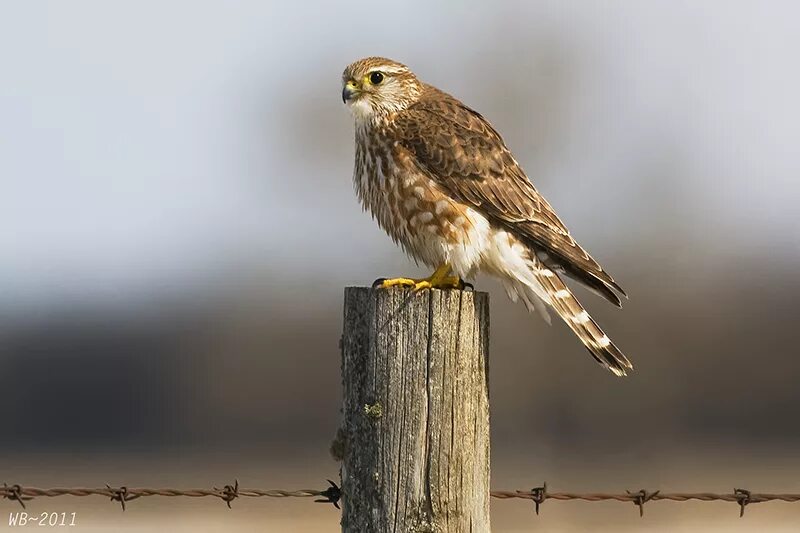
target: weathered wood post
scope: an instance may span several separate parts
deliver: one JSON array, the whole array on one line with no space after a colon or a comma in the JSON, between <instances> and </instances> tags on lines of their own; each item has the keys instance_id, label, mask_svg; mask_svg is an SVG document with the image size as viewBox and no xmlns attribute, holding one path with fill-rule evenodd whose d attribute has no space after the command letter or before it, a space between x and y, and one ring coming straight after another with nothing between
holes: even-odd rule
<instances>
[{"instance_id":1,"label":"weathered wood post","mask_svg":"<svg viewBox=\"0 0 800 533\"><path fill-rule=\"evenodd\" d=\"M416 293L401 289L374 289L351 287L345 289L342 359L343 389L343 423L339 436L343 458L342 475L343 506L342 529L343 533L489 533L489 434L488 367L489 306L487 293L455 290L424 290Z\"/></svg>"}]
</instances>

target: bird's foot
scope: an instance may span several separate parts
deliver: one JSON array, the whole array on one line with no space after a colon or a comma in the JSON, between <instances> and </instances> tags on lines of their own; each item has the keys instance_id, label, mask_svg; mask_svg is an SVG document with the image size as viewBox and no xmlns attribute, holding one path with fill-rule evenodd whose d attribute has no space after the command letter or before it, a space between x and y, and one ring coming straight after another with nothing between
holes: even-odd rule
<instances>
[{"instance_id":1,"label":"bird's foot","mask_svg":"<svg viewBox=\"0 0 800 533\"><path fill-rule=\"evenodd\" d=\"M373 283L373 288L387 288L398 287L411 289L414 291L418 291L426 289L455 289L462 290L468 287L472 288L471 284L465 282L458 276L431 276L427 278L406 278L402 277L394 278L380 278Z\"/></svg>"},{"instance_id":2,"label":"bird's foot","mask_svg":"<svg viewBox=\"0 0 800 533\"><path fill-rule=\"evenodd\" d=\"M425 289L454 289L463 290L466 286L473 287L465 283L460 277L451 275L451 269L450 265L445 263L437 268L435 272L426 278L401 278L378 279L373 284L373 288L385 288L398 287L409 288L416 292Z\"/></svg>"}]
</instances>

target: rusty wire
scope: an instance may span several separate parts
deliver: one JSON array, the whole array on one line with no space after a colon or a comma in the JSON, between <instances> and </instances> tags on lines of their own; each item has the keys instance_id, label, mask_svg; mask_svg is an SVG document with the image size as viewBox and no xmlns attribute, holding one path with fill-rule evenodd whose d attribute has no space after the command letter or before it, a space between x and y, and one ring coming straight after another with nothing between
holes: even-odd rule
<instances>
[{"instance_id":1,"label":"rusty wire","mask_svg":"<svg viewBox=\"0 0 800 533\"><path fill-rule=\"evenodd\" d=\"M5 484L0 489L0 495L4 499L17 501L25 508L25 502L37 497L55 497L68 495L81 497L90 496L103 496L108 497L113 501L120 502L124 511L126 503L141 497L153 496L198 498L203 497L215 497L220 499L230 507L233 500L239 497L261 497L282 498L297 497L302 498L319 497L315 502L330 503L339 508L338 502L341 495L340 488L332 481L328 480L330 485L326 490L307 489L291 490L273 489L269 490L253 488L240 488L237 479L233 485L226 485L220 489L215 487L211 489L197 488L191 489L123 487L112 487L108 485L100 488L82 487L64 487L48 488L24 487L18 484L11 485Z\"/></svg>"},{"instance_id":2,"label":"rusty wire","mask_svg":"<svg viewBox=\"0 0 800 533\"><path fill-rule=\"evenodd\" d=\"M743 516L745 507L750 504L774 501L795 502L800 501L800 493L755 493L745 489L736 488L730 493L715 493L705 492L697 493L681 492L669 493L658 491L648 491L644 489L622 493L583 493L561 492L548 492L546 485L528 491L494 491L490 493L493 498L504 499L519 498L533 501L535 505L535 511L538 516L541 504L548 499L557 500L575 500L591 502L610 501L627 502L634 503L638 508L641 517L644 512L644 506L647 502L661 500L684 502L693 500L706 502L715 501L735 502L739 505L740 517Z\"/></svg>"},{"instance_id":3,"label":"rusty wire","mask_svg":"<svg viewBox=\"0 0 800 533\"><path fill-rule=\"evenodd\" d=\"M212 489L196 488L192 489L121 487L104 486L99 488L75 487L38 488L4 484L0 489L1 498L15 501L25 508L28 501L38 497L77 496L104 496L115 502L119 502L124 511L128 502L143 497L153 496L198 498L203 497L214 497L220 499L230 508L232 501L239 497L252 498L264 497L275 498L316 498L315 502L332 504L338 509L342 491L336 483L328 479L329 486L323 490L309 489L289 490L275 489L241 488L237 479L234 484ZM589 502L612 501L634 503L643 517L645 503L652 501L664 500L677 502L694 501L720 501L737 503L742 517L747 505L771 501L800 502L800 493L757 493L737 488L730 493L690 492L675 492L649 491L644 489L619 493L595 493L549 492L545 485L526 491L519 490L513 491L496 490L490 492L490 496L497 499L521 499L534 501L537 516L545 500L575 500Z\"/></svg>"}]
</instances>

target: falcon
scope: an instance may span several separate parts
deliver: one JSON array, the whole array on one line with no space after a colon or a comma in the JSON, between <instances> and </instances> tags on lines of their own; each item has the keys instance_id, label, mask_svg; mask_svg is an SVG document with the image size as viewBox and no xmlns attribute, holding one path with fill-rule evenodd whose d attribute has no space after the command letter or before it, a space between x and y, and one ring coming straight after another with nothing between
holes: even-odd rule
<instances>
[{"instance_id":1,"label":"falcon","mask_svg":"<svg viewBox=\"0 0 800 533\"><path fill-rule=\"evenodd\" d=\"M387 58L371 57L352 62L343 72L342 98L354 117L355 131L354 187L360 201L395 242L415 260L436 270L429 277L421 279L399 277L380 281L382 287L406 287L416 290L431 288L464 288L463 280L483 272L500 279L512 301L521 300L529 311L537 311L549 325L551 308L577 336L597 362L619 377L634 367L578 301L562 277L571 277L620 308L620 295L626 296L622 288L575 240L544 197L534 187L500 135L483 116L454 97L418 79L407 66Z\"/></svg>"}]
</instances>

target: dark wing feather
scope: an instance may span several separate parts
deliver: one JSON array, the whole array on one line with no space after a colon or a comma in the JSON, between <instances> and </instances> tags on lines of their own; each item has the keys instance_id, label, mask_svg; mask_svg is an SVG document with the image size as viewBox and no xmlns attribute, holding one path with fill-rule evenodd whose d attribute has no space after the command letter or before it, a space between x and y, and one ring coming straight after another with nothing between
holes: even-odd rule
<instances>
[{"instance_id":1,"label":"dark wing feather","mask_svg":"<svg viewBox=\"0 0 800 533\"><path fill-rule=\"evenodd\" d=\"M500 135L481 115L450 96L429 86L420 99L406 110L398 113L393 122L393 129L401 145L414 154L420 166L458 200L480 207L491 218L503 224L520 236L547 252L553 267L580 281L617 305L621 302L611 289L626 294L613 279L571 236L548 202L538 193L511 154Z\"/></svg>"}]
</instances>

